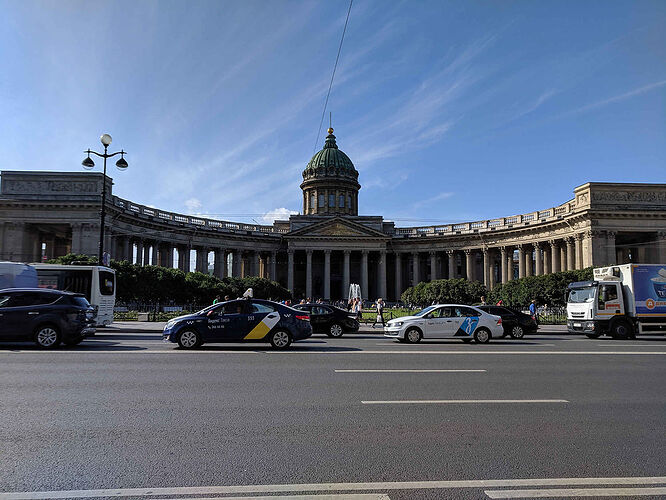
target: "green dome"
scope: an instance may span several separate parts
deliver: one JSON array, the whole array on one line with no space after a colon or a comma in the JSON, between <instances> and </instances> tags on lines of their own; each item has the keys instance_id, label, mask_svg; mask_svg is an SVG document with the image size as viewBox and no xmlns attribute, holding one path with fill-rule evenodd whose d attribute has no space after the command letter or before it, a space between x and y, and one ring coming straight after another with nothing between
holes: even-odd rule
<instances>
[{"instance_id":1,"label":"green dome","mask_svg":"<svg viewBox=\"0 0 666 500\"><path fill-rule=\"evenodd\" d=\"M358 173L349 157L337 147L336 138L333 134L333 129L328 129L329 134L326 138L324 148L313 155L303 172L303 178L314 177L339 177L357 179Z\"/></svg>"}]
</instances>

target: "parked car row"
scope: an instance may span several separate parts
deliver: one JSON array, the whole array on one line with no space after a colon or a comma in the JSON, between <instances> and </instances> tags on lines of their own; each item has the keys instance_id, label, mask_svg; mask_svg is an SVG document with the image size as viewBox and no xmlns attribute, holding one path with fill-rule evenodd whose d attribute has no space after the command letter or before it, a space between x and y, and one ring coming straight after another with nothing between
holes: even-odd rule
<instances>
[{"instance_id":1,"label":"parked car row","mask_svg":"<svg viewBox=\"0 0 666 500\"><path fill-rule=\"evenodd\" d=\"M356 316L343 309L326 304L299 304L292 307L274 302L250 297L218 303L191 314L172 319L165 325L162 337L165 342L177 343L182 349L194 349L206 343L235 342L269 342L275 349L286 349L295 341L304 340L316 332L335 338L360 330ZM52 349L60 344L75 345L95 332L95 310L81 294L45 289L0 289L0 340L19 341L32 340L41 348ZM524 334L536 331L537 325L530 316L499 306L470 306L455 304L439 304L428 307L413 315L390 320L385 325L384 336L404 342L415 343L425 338L459 338L465 342L483 343L509 335L514 338L522 338Z\"/></svg>"}]
</instances>

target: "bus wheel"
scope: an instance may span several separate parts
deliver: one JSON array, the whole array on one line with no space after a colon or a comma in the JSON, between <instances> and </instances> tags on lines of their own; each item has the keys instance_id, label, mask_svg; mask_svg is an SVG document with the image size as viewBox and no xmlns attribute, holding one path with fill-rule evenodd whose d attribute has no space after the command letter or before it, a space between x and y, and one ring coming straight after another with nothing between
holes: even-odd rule
<instances>
[{"instance_id":1,"label":"bus wheel","mask_svg":"<svg viewBox=\"0 0 666 500\"><path fill-rule=\"evenodd\" d=\"M610 335L615 339L622 339L631 338L633 335L633 330L630 324L624 320L617 320L611 325L610 330Z\"/></svg>"}]
</instances>

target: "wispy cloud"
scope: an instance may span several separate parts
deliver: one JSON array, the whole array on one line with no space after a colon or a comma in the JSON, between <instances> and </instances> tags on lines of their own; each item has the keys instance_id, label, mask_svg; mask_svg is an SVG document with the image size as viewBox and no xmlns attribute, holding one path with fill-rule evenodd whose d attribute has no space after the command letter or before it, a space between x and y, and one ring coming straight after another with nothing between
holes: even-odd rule
<instances>
[{"instance_id":1,"label":"wispy cloud","mask_svg":"<svg viewBox=\"0 0 666 500\"><path fill-rule=\"evenodd\" d=\"M666 85L666 80L661 80L629 91L612 97L608 98L568 111L557 116L558 118L583 113L591 110L596 109L637 96L664 86Z\"/></svg>"},{"instance_id":2,"label":"wispy cloud","mask_svg":"<svg viewBox=\"0 0 666 500\"><path fill-rule=\"evenodd\" d=\"M298 214L298 212L282 207L271 210L263 215L262 218L263 222L267 224L271 224L277 220L287 220L290 215L294 215Z\"/></svg>"},{"instance_id":3,"label":"wispy cloud","mask_svg":"<svg viewBox=\"0 0 666 500\"><path fill-rule=\"evenodd\" d=\"M453 192L443 192L434 196L418 201L411 206L412 210L416 210L433 204L440 201L450 198L456 194Z\"/></svg>"}]
</instances>

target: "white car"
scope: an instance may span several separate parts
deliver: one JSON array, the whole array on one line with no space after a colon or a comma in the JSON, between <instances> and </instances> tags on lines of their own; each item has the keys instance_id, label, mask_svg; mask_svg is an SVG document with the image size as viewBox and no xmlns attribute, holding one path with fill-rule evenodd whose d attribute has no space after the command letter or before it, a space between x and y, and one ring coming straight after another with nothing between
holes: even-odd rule
<instances>
[{"instance_id":1,"label":"white car","mask_svg":"<svg viewBox=\"0 0 666 500\"><path fill-rule=\"evenodd\" d=\"M501 317L487 313L473 306L450 304L438 304L426 308L412 316L401 317L388 321L384 330L385 337L398 339L402 342L417 343L423 338L459 338L465 342L469 342L473 339L478 343L487 343L492 337L499 338L503 336L503 330Z\"/></svg>"}]
</instances>

